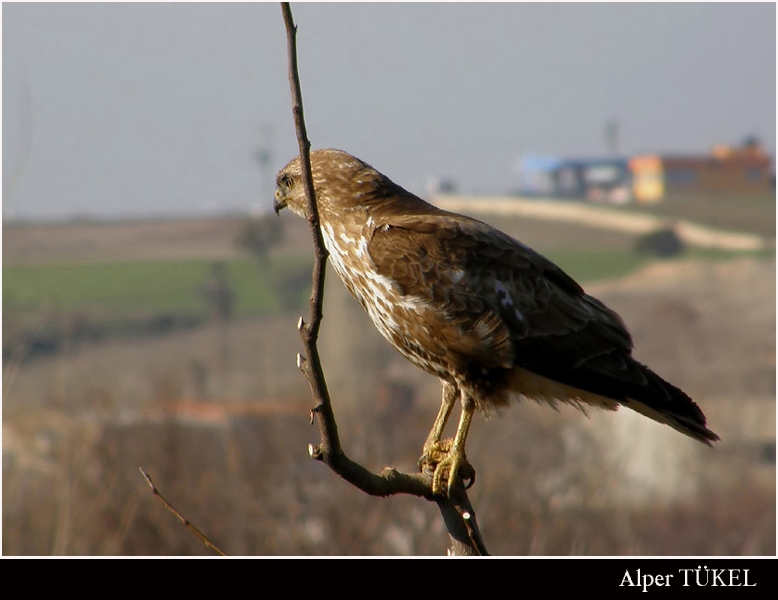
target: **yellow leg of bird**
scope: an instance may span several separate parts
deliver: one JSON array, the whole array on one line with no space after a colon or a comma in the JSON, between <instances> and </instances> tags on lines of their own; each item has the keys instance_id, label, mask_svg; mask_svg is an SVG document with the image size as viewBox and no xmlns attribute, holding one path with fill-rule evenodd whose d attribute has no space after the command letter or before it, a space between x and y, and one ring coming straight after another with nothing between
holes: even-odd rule
<instances>
[{"instance_id":1,"label":"yellow leg of bird","mask_svg":"<svg viewBox=\"0 0 778 600\"><path fill-rule=\"evenodd\" d=\"M445 381L441 380L442 388L442 398L441 407L428 437L424 444L423 451L425 456L440 440L444 429L459 393L457 388L453 385Z\"/></svg>"},{"instance_id":2,"label":"yellow leg of bird","mask_svg":"<svg viewBox=\"0 0 778 600\"><path fill-rule=\"evenodd\" d=\"M475 407L473 400L468 397L462 396L462 410L458 427L452 444L445 457L436 466L433 477L433 493L438 494L443 493L443 478L445 474L448 482L446 492L450 495L461 469L466 466L465 477L471 481L467 488L475 481L475 471L466 460L465 449L466 441Z\"/></svg>"}]
</instances>

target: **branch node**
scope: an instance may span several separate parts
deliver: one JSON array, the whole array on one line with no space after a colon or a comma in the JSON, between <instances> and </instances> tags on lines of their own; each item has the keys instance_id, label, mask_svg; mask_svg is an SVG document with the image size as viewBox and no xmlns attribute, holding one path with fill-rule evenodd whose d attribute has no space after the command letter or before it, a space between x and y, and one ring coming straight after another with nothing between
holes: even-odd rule
<instances>
[{"instance_id":1,"label":"branch node","mask_svg":"<svg viewBox=\"0 0 778 600\"><path fill-rule=\"evenodd\" d=\"M391 483L392 481L396 480L398 476L398 472L395 468L391 467L386 467L380 472L380 476L388 482Z\"/></svg>"}]
</instances>

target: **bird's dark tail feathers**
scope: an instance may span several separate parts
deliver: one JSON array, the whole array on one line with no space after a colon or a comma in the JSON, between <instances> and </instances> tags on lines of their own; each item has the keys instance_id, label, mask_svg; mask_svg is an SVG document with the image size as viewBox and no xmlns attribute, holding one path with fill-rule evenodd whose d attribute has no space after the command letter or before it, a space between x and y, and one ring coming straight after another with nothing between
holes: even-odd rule
<instances>
[{"instance_id":1,"label":"bird's dark tail feathers","mask_svg":"<svg viewBox=\"0 0 778 600\"><path fill-rule=\"evenodd\" d=\"M574 368L560 368L558 363L543 363L543 368L529 368L536 374L565 386L561 392L540 384L532 384L524 371L518 368L514 374L516 389L529 390L525 395L547 400L552 396L565 401L592 405L612 410L622 405L710 446L720 437L707 428L705 416L697 404L684 392L663 379L646 366L634 359L631 355L623 353L609 353L594 357Z\"/></svg>"},{"instance_id":2,"label":"bird's dark tail feathers","mask_svg":"<svg viewBox=\"0 0 778 600\"><path fill-rule=\"evenodd\" d=\"M628 385L619 401L623 405L654 420L668 425L680 432L710 446L714 442L719 440L719 436L707 428L705 416L700 408L685 392L664 380L640 362L633 361L634 367L638 369L646 380L642 383Z\"/></svg>"}]
</instances>

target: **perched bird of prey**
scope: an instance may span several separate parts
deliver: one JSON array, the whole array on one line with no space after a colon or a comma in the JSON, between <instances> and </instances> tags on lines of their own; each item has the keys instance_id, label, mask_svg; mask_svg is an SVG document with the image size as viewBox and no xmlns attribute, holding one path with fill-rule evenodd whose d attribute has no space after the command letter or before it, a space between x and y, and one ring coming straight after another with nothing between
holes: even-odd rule
<instances>
[{"instance_id":1,"label":"perched bird of prey","mask_svg":"<svg viewBox=\"0 0 778 600\"><path fill-rule=\"evenodd\" d=\"M691 398L632 357L632 339L619 316L585 291L560 268L525 245L494 228L475 219L442 210L413 195L364 162L341 150L319 149L310 154L321 231L335 271L384 337L410 361L442 381L442 406L424 446L424 456L433 471L433 490L436 494L449 492L459 473L471 483L474 473L465 458L465 443L475 409L485 412L523 397L554 404L560 401L580 407L593 406L614 410L623 405L709 445L719 437L707 428L705 416ZM285 207L305 218L307 209L299 156L278 172L274 206L276 213ZM461 405L461 416L453 441L440 438L457 399Z\"/></svg>"}]
</instances>

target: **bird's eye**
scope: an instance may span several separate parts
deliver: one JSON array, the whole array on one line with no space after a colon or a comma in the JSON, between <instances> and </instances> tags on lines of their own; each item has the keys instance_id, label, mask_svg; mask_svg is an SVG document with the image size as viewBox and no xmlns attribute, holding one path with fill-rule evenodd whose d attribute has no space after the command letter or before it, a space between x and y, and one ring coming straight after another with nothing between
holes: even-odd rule
<instances>
[{"instance_id":1,"label":"bird's eye","mask_svg":"<svg viewBox=\"0 0 778 600\"><path fill-rule=\"evenodd\" d=\"M285 187L287 190L292 188L292 178L287 175L285 175L281 177L279 181L279 185Z\"/></svg>"}]
</instances>

